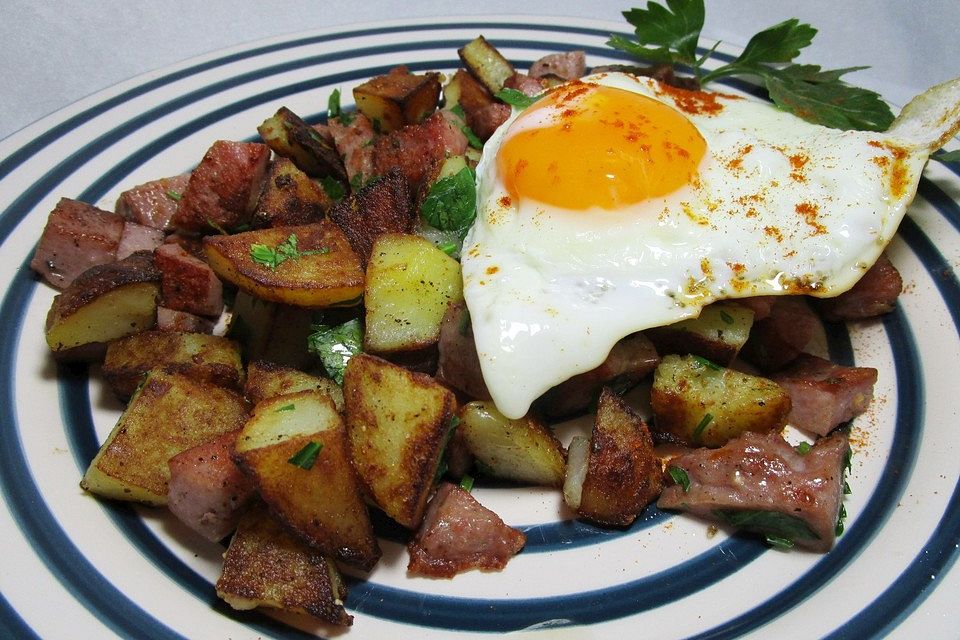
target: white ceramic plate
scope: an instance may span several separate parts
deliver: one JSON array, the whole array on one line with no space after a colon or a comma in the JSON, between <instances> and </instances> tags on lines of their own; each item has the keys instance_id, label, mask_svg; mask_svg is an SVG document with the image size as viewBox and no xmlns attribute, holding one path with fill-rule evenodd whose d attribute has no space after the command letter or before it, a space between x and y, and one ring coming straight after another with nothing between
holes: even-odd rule
<instances>
[{"instance_id":1,"label":"white ceramic plate","mask_svg":"<svg viewBox=\"0 0 960 640\"><path fill-rule=\"evenodd\" d=\"M0 635L7 637L235 638L331 636L428 638L527 630L532 636L661 638L955 636L960 620L960 572L954 568L960 536L960 388L956 376L960 355L960 177L931 162L914 204L889 252L908 284L895 312L884 319L826 331L833 358L880 368L876 402L853 426L854 456L846 531L828 555L774 552L752 538L708 536L704 523L650 509L627 531L605 531L568 519L557 492L480 486L476 497L528 533L528 546L502 573L467 573L449 582L407 578L404 547L386 535L383 561L366 580L353 579L347 605L357 620L349 632L326 628L302 618L230 611L213 593L222 547L198 539L161 511L99 501L78 489L82 473L121 409L83 368L55 366L44 344L42 326L53 295L26 267L49 210L62 195L110 207L123 187L192 168L213 140L253 138L256 125L283 104L310 118L321 118L329 92L338 86L348 97L352 86L403 62L414 71L455 69L456 48L481 32L522 68L545 53L572 48L586 48L590 65L624 61L603 45L609 31L624 31L621 24L563 22L540 18L473 18L437 22L398 22L276 39L207 56L130 81L77 103L0 143L0 240L3 246L0 413L0 478L5 506L1 512Z\"/></svg>"}]
</instances>

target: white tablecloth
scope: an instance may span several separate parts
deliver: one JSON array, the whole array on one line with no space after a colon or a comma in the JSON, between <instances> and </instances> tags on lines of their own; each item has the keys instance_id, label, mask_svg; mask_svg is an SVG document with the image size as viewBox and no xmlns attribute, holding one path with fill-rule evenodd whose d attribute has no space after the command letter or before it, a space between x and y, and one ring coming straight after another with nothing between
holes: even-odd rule
<instances>
[{"instance_id":1,"label":"white tablecloth","mask_svg":"<svg viewBox=\"0 0 960 640\"><path fill-rule=\"evenodd\" d=\"M554 0L468 2L445 0L336 2L227 0L167 0L159 2L108 0L3 0L0 24L0 67L5 86L0 93L0 140L36 120L98 90L134 76L200 54L262 38L313 29L397 18L489 14L565 15L621 21L620 11L630 7L628 0L596 0L578 3L559 3ZM803 53L802 60L831 67L871 65L871 69L850 76L852 82L878 91L894 104L901 105L920 90L960 74L960 57L957 53L957 33L960 26L960 3L955 0L896 1L892 0L749 0L707 0L707 22L703 35L743 46L754 32L793 16L812 24L820 30L812 46Z\"/></svg>"}]
</instances>

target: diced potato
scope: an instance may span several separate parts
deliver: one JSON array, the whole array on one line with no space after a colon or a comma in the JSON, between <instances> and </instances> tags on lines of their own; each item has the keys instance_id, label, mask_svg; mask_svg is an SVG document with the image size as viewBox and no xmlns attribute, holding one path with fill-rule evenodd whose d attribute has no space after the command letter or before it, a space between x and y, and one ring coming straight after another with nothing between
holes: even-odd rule
<instances>
[{"instance_id":1,"label":"diced potato","mask_svg":"<svg viewBox=\"0 0 960 640\"><path fill-rule=\"evenodd\" d=\"M368 267L364 296L366 317L364 343L364 350L376 353L417 350L435 344L439 338L440 325L448 304L463 301L461 269L459 263L428 241L418 236L402 234L385 234L376 240Z\"/></svg>"},{"instance_id":2,"label":"diced potato","mask_svg":"<svg viewBox=\"0 0 960 640\"><path fill-rule=\"evenodd\" d=\"M160 273L154 266L151 252L138 252L122 260L112 263L94 266L81 274L60 294L55 297L46 319L46 342L55 355L68 357L79 348L103 345L103 347L89 352L101 356L107 342L153 327L156 321L157 302L160 292Z\"/></svg>"},{"instance_id":3,"label":"diced potato","mask_svg":"<svg viewBox=\"0 0 960 640\"><path fill-rule=\"evenodd\" d=\"M494 95L503 89L505 81L515 74L515 70L502 54L481 35L458 50L458 55L470 72Z\"/></svg>"},{"instance_id":4,"label":"diced potato","mask_svg":"<svg viewBox=\"0 0 960 640\"><path fill-rule=\"evenodd\" d=\"M210 265L220 278L234 284L242 290L261 299L306 308L321 308L330 306L358 304L363 291L364 274L359 261L342 231L332 222L325 220L315 224L270 228L230 235L208 236L204 238L204 250ZM254 255L268 256L279 254L292 254L277 265L266 264L254 259ZM295 245L294 251L289 250L291 245Z\"/></svg>"},{"instance_id":5,"label":"diced potato","mask_svg":"<svg viewBox=\"0 0 960 640\"><path fill-rule=\"evenodd\" d=\"M473 401L461 408L458 430L483 471L496 477L526 483L556 487L560 487L564 484L565 464L563 447L549 429L530 416L515 420L504 417L491 402Z\"/></svg>"},{"instance_id":6,"label":"diced potato","mask_svg":"<svg viewBox=\"0 0 960 640\"><path fill-rule=\"evenodd\" d=\"M236 295L231 308L228 336L240 343L246 361L262 360L297 368L308 368L315 360L306 350L307 338L311 332L313 314L312 310L262 300L240 290Z\"/></svg>"},{"instance_id":7,"label":"diced potato","mask_svg":"<svg viewBox=\"0 0 960 640\"><path fill-rule=\"evenodd\" d=\"M320 391L331 397L338 412L343 412L343 393L341 387L331 379L308 374L293 368L269 362L255 361L248 364L246 383L244 391L247 398L252 404L257 404L263 400L273 397L311 390Z\"/></svg>"},{"instance_id":8,"label":"diced potato","mask_svg":"<svg viewBox=\"0 0 960 640\"><path fill-rule=\"evenodd\" d=\"M416 529L421 522L449 433L456 404L454 394L427 375L412 372L371 355L361 353L351 358L346 369L343 386L347 427L354 466L374 503L389 516L405 527Z\"/></svg>"},{"instance_id":9,"label":"diced potato","mask_svg":"<svg viewBox=\"0 0 960 640\"><path fill-rule=\"evenodd\" d=\"M193 380L183 375L156 370L150 372L87 470L81 483L84 489L107 498L137 501L155 505L166 504L170 474L168 460L174 455L241 427L247 418L247 405L238 393L210 383Z\"/></svg>"},{"instance_id":10,"label":"diced potato","mask_svg":"<svg viewBox=\"0 0 960 640\"><path fill-rule=\"evenodd\" d=\"M146 331L113 341L108 347L102 369L105 380L119 397L126 398L132 395L149 370L159 368L186 375L194 379L231 388L239 389L243 382L244 375L238 343L223 337L204 334L163 331Z\"/></svg>"},{"instance_id":11,"label":"diced potato","mask_svg":"<svg viewBox=\"0 0 960 640\"><path fill-rule=\"evenodd\" d=\"M320 184L301 170L288 158L278 157L271 164L253 214L253 223L258 226L285 226L307 224L317 222L323 218L333 205L333 201Z\"/></svg>"},{"instance_id":12,"label":"diced potato","mask_svg":"<svg viewBox=\"0 0 960 640\"><path fill-rule=\"evenodd\" d=\"M644 507L658 497L663 488L661 463L654 453L652 439L645 423L617 394L606 387L601 394L588 451L586 470L580 490L580 499L575 508L580 516L603 524L622 526L630 525Z\"/></svg>"},{"instance_id":13,"label":"diced potato","mask_svg":"<svg viewBox=\"0 0 960 640\"><path fill-rule=\"evenodd\" d=\"M325 554L367 570L371 569L381 554L350 458L346 434L341 418L329 396L319 391L305 391L267 399L257 404L251 417L238 437L236 445L236 460L241 469L253 478L262 498L281 522L301 539ZM299 465L293 461L311 451L318 452Z\"/></svg>"},{"instance_id":14,"label":"diced potato","mask_svg":"<svg viewBox=\"0 0 960 640\"><path fill-rule=\"evenodd\" d=\"M267 119L258 127L258 131L264 141L278 155L289 158L303 171L308 175L315 178L330 176L346 185L348 178L341 158L335 147L324 139L298 116L286 107L281 107L273 117Z\"/></svg>"},{"instance_id":15,"label":"diced potato","mask_svg":"<svg viewBox=\"0 0 960 640\"><path fill-rule=\"evenodd\" d=\"M406 73L392 72L385 75L375 77L353 89L353 94L358 110L369 118L383 132L395 131L405 125L419 123L436 109L440 92L439 73L430 73L418 75Z\"/></svg>"},{"instance_id":16,"label":"diced potato","mask_svg":"<svg viewBox=\"0 0 960 640\"><path fill-rule=\"evenodd\" d=\"M747 431L764 433L781 429L785 425L791 406L789 394L773 381L722 367L698 356L685 356L669 355L663 358L654 375L651 399L654 416L653 434L660 440L690 446L718 447Z\"/></svg>"},{"instance_id":17,"label":"diced potato","mask_svg":"<svg viewBox=\"0 0 960 640\"><path fill-rule=\"evenodd\" d=\"M235 609L244 610L262 607L310 615L326 622L341 625L351 625L353 619L343 608L346 588L334 563L287 532L261 504L247 512L242 518L225 554L222 572L216 584L217 595Z\"/></svg>"},{"instance_id":18,"label":"diced potato","mask_svg":"<svg viewBox=\"0 0 960 640\"><path fill-rule=\"evenodd\" d=\"M754 312L750 309L732 302L718 302L704 307L699 317L678 322L671 325L647 330L646 334L657 348L658 353L694 354L699 355L717 363L726 365L733 361L747 340L753 321Z\"/></svg>"}]
</instances>

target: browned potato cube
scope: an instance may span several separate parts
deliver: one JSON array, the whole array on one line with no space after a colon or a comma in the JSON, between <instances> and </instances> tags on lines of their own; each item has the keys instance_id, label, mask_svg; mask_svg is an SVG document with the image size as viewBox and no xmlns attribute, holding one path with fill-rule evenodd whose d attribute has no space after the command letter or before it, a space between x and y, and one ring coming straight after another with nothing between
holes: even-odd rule
<instances>
[{"instance_id":1,"label":"browned potato cube","mask_svg":"<svg viewBox=\"0 0 960 640\"><path fill-rule=\"evenodd\" d=\"M359 303L363 291L364 275L359 260L339 227L327 219L314 224L256 230L232 235L208 236L204 238L204 249L210 266L220 278L234 284L242 290L260 299L306 308L321 308L330 306Z\"/></svg>"},{"instance_id":2,"label":"browned potato cube","mask_svg":"<svg viewBox=\"0 0 960 640\"><path fill-rule=\"evenodd\" d=\"M263 400L279 396L310 390L320 391L327 394L333 401L338 412L343 412L343 393L341 387L332 380L327 378L308 374L293 368L269 362L255 361L248 364L246 383L244 390L246 398L253 404L257 404Z\"/></svg>"},{"instance_id":3,"label":"browned potato cube","mask_svg":"<svg viewBox=\"0 0 960 640\"><path fill-rule=\"evenodd\" d=\"M350 458L346 434L341 418L328 395L317 391L304 391L298 393L274 397L260 402L237 438L235 460L242 470L252 477L262 498L277 518L299 538L325 554L367 570L371 569L381 554Z\"/></svg>"},{"instance_id":4,"label":"browned potato cube","mask_svg":"<svg viewBox=\"0 0 960 640\"><path fill-rule=\"evenodd\" d=\"M197 381L182 375L155 370L150 372L85 473L81 485L84 489L108 498L137 501L155 505L166 504L170 474L168 460L175 455L227 432L239 429L247 418L247 405L238 393L209 383Z\"/></svg>"},{"instance_id":5,"label":"browned potato cube","mask_svg":"<svg viewBox=\"0 0 960 640\"><path fill-rule=\"evenodd\" d=\"M405 72L393 71L385 75L375 77L353 89L353 94L358 110L369 118L383 132L393 131L405 125L419 123L436 109L440 92L439 74L435 73L416 75Z\"/></svg>"},{"instance_id":6,"label":"browned potato cube","mask_svg":"<svg viewBox=\"0 0 960 640\"><path fill-rule=\"evenodd\" d=\"M405 527L416 529L421 522L448 436L456 403L454 394L427 375L409 371L379 358L365 354L359 354L349 359L344 378L345 412L353 463L372 500L389 516Z\"/></svg>"},{"instance_id":7,"label":"browned potato cube","mask_svg":"<svg viewBox=\"0 0 960 640\"><path fill-rule=\"evenodd\" d=\"M472 75L478 79L491 93L495 94L503 89L505 81L515 74L515 70L502 54L481 35L458 50L458 55Z\"/></svg>"},{"instance_id":8,"label":"browned potato cube","mask_svg":"<svg viewBox=\"0 0 960 640\"><path fill-rule=\"evenodd\" d=\"M269 513L263 506L259 505L244 514L224 556L223 570L216 584L217 595L235 609L244 610L262 607L310 615L326 622L339 625L351 625L353 619L343 608L346 588L334 563L287 532Z\"/></svg>"},{"instance_id":9,"label":"browned potato cube","mask_svg":"<svg viewBox=\"0 0 960 640\"><path fill-rule=\"evenodd\" d=\"M333 201L327 194L323 187L301 170L289 158L277 157L269 167L253 216L253 221L256 226L266 226L271 227L309 224L320 221L333 205Z\"/></svg>"},{"instance_id":10,"label":"browned potato cube","mask_svg":"<svg viewBox=\"0 0 960 640\"><path fill-rule=\"evenodd\" d=\"M126 398L132 395L148 371L157 368L186 375L196 380L238 389L243 383L244 374L238 344L224 337L204 334L163 331L146 331L113 341L108 347L101 374L119 397Z\"/></svg>"},{"instance_id":11,"label":"browned potato cube","mask_svg":"<svg viewBox=\"0 0 960 640\"><path fill-rule=\"evenodd\" d=\"M791 407L790 395L774 381L719 366L701 357L667 355L655 371L651 397L654 419L653 433L658 440L690 446L718 447L747 431L763 433L779 430L784 426Z\"/></svg>"},{"instance_id":12,"label":"browned potato cube","mask_svg":"<svg viewBox=\"0 0 960 640\"><path fill-rule=\"evenodd\" d=\"M285 107L281 107L274 116L264 121L258 128L261 137L274 152L290 159L303 171L308 175L315 178L330 176L342 183L347 184L348 178L341 158L335 147L294 113Z\"/></svg>"},{"instance_id":13,"label":"browned potato cube","mask_svg":"<svg viewBox=\"0 0 960 640\"><path fill-rule=\"evenodd\" d=\"M719 364L726 365L733 361L747 340L753 321L754 313L751 309L732 302L717 302L703 308L699 317L678 322L671 325L650 329L645 332L660 354L697 354Z\"/></svg>"},{"instance_id":14,"label":"browned potato cube","mask_svg":"<svg viewBox=\"0 0 960 640\"><path fill-rule=\"evenodd\" d=\"M599 523L617 526L626 526L632 523L643 508L658 497L663 487L661 462L654 453L652 439L645 423L617 394L606 388L601 393L591 439L571 444L564 495L569 505L581 516ZM579 446L585 448L586 452L578 451ZM578 459L578 464L573 464L573 458ZM582 482L578 488L577 479Z\"/></svg>"},{"instance_id":15,"label":"browned potato cube","mask_svg":"<svg viewBox=\"0 0 960 640\"><path fill-rule=\"evenodd\" d=\"M152 251L135 253L120 261L93 267L82 273L60 294L55 297L46 320L46 342L56 356L68 357L77 352L77 348L100 347L88 352L99 358L109 341L153 327L156 320L157 301L160 291L160 273L153 264Z\"/></svg>"}]
</instances>

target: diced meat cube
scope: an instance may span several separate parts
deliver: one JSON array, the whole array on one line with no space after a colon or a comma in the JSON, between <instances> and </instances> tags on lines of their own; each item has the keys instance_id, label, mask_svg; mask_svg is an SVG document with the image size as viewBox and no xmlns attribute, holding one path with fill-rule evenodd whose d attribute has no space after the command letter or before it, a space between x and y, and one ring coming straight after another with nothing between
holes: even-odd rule
<instances>
[{"instance_id":1,"label":"diced meat cube","mask_svg":"<svg viewBox=\"0 0 960 640\"><path fill-rule=\"evenodd\" d=\"M568 52L549 54L534 62L529 71L529 75L534 78L553 77L563 80L573 80L584 75L586 67L585 52L580 49Z\"/></svg>"},{"instance_id":2,"label":"diced meat cube","mask_svg":"<svg viewBox=\"0 0 960 640\"><path fill-rule=\"evenodd\" d=\"M482 140L487 140L498 127L509 118L511 111L510 106L495 99L485 87L465 69L461 69L454 75L454 81L458 84L460 89L458 103L463 109L467 125Z\"/></svg>"},{"instance_id":3,"label":"diced meat cube","mask_svg":"<svg viewBox=\"0 0 960 640\"><path fill-rule=\"evenodd\" d=\"M739 298L732 301L751 310L754 312L754 323L769 317L773 305L778 298L775 296L753 296L755 297Z\"/></svg>"},{"instance_id":4,"label":"diced meat cube","mask_svg":"<svg viewBox=\"0 0 960 640\"><path fill-rule=\"evenodd\" d=\"M255 489L252 481L239 470L232 460L231 455L239 431L232 431L173 456L169 461L170 477L168 488L168 506L171 512L191 529L211 541L218 542L234 530L243 512L255 496Z\"/></svg>"},{"instance_id":5,"label":"diced meat cube","mask_svg":"<svg viewBox=\"0 0 960 640\"><path fill-rule=\"evenodd\" d=\"M178 207L178 203L189 182L190 173L143 183L120 194L115 207L116 213L127 219L142 225L165 230L172 229L171 220Z\"/></svg>"},{"instance_id":6,"label":"diced meat cube","mask_svg":"<svg viewBox=\"0 0 960 640\"><path fill-rule=\"evenodd\" d=\"M464 302L449 305L441 323L438 345L438 366L436 378L443 383L465 393L473 399L490 400L490 395L483 378L473 336L469 313Z\"/></svg>"},{"instance_id":7,"label":"diced meat cube","mask_svg":"<svg viewBox=\"0 0 960 640\"><path fill-rule=\"evenodd\" d=\"M893 310L895 303L903 288L902 276L885 254L881 254L876 262L850 290L834 298L827 298L819 301L819 307L826 319L832 321L866 319L887 313Z\"/></svg>"},{"instance_id":8,"label":"diced meat cube","mask_svg":"<svg viewBox=\"0 0 960 640\"><path fill-rule=\"evenodd\" d=\"M519 72L508 78L504 83L504 87L517 90L528 96L536 96L543 92L544 86L538 78L526 75Z\"/></svg>"},{"instance_id":9,"label":"diced meat cube","mask_svg":"<svg viewBox=\"0 0 960 640\"><path fill-rule=\"evenodd\" d=\"M471 569L498 570L503 568L511 557L520 551L527 540L523 533L506 525L497 515L477 502L469 492L449 483L441 483L429 506L420 529L408 546L410 557L408 572L434 577L451 578L458 573Z\"/></svg>"},{"instance_id":10,"label":"diced meat cube","mask_svg":"<svg viewBox=\"0 0 960 640\"><path fill-rule=\"evenodd\" d=\"M371 122L363 113L357 112L350 115L348 124L339 118L329 119L328 130L333 140L334 145L343 159L348 177L352 183L356 180L364 182L374 176L372 145L376 133Z\"/></svg>"},{"instance_id":11,"label":"diced meat cube","mask_svg":"<svg viewBox=\"0 0 960 640\"><path fill-rule=\"evenodd\" d=\"M174 309L199 315L212 316L219 315L223 308L222 284L213 271L206 263L189 254L177 244L165 244L156 250L155 262L157 267L162 273L161 290L164 306Z\"/></svg>"},{"instance_id":12,"label":"diced meat cube","mask_svg":"<svg viewBox=\"0 0 960 640\"><path fill-rule=\"evenodd\" d=\"M398 167L416 190L422 182L429 174L432 166L450 156L461 155L466 151L468 145L466 137L461 130L457 127L440 112L436 112L419 124L407 126L376 139L373 145L373 166L375 175L383 175L393 167Z\"/></svg>"},{"instance_id":13,"label":"diced meat cube","mask_svg":"<svg viewBox=\"0 0 960 640\"><path fill-rule=\"evenodd\" d=\"M104 211L86 203L62 197L50 214L30 266L55 288L64 289L80 274L93 266L115 262L124 224L123 218L113 213Z\"/></svg>"},{"instance_id":14,"label":"diced meat cube","mask_svg":"<svg viewBox=\"0 0 960 640\"><path fill-rule=\"evenodd\" d=\"M206 232L231 229L248 222L260 193L261 185L270 157L270 149L264 144L227 141L219 140L212 145L191 175L187 186L183 193L173 220L173 226L191 232Z\"/></svg>"},{"instance_id":15,"label":"diced meat cube","mask_svg":"<svg viewBox=\"0 0 960 640\"><path fill-rule=\"evenodd\" d=\"M873 388L878 376L878 369L866 367L844 367L804 352L786 369L771 377L790 394L792 406L788 419L788 424L824 437L837 426L850 420L867 409L873 397Z\"/></svg>"},{"instance_id":16,"label":"diced meat cube","mask_svg":"<svg viewBox=\"0 0 960 640\"><path fill-rule=\"evenodd\" d=\"M819 440L805 453L800 453L777 433L763 435L747 432L718 449L699 449L672 459L667 467L682 470L689 482L687 490L680 484L669 485L661 495L657 507L685 511L709 520L717 520L737 528L756 532L815 551L825 552L833 546L843 494L844 473L849 447L846 436L839 433Z\"/></svg>"},{"instance_id":17,"label":"diced meat cube","mask_svg":"<svg viewBox=\"0 0 960 640\"><path fill-rule=\"evenodd\" d=\"M115 259L120 260L137 251L152 251L164 243L165 236L162 230L140 224L127 220L124 224Z\"/></svg>"},{"instance_id":18,"label":"diced meat cube","mask_svg":"<svg viewBox=\"0 0 960 640\"><path fill-rule=\"evenodd\" d=\"M775 371L785 366L798 356L807 347L819 325L819 320L803 298L794 296L777 297L770 310L770 315L764 319L754 323L750 336L739 353L741 357L765 372Z\"/></svg>"},{"instance_id":19,"label":"diced meat cube","mask_svg":"<svg viewBox=\"0 0 960 640\"><path fill-rule=\"evenodd\" d=\"M157 329L163 331L195 333L212 334L214 328L214 324L211 320L187 312L159 306L157 310Z\"/></svg>"},{"instance_id":20,"label":"diced meat cube","mask_svg":"<svg viewBox=\"0 0 960 640\"><path fill-rule=\"evenodd\" d=\"M174 232L165 237L164 244L175 244L181 247L188 253L202 260L205 260L205 254L203 248L202 238L198 236Z\"/></svg>"}]
</instances>

